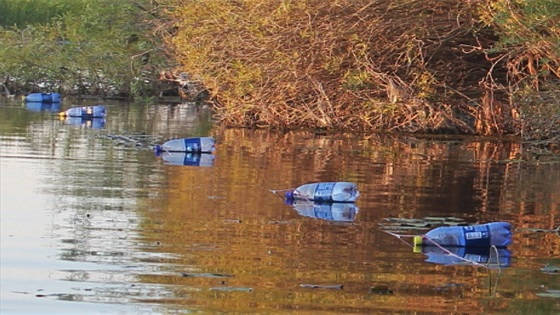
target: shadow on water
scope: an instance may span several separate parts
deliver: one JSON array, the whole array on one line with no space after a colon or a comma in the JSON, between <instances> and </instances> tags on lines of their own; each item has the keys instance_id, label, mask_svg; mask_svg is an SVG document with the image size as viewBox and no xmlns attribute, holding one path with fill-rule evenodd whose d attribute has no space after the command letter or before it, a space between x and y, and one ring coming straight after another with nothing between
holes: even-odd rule
<instances>
[{"instance_id":1,"label":"shadow on water","mask_svg":"<svg viewBox=\"0 0 560 315\"><path fill-rule=\"evenodd\" d=\"M560 164L522 161L523 148L519 143L462 138L439 140L403 135L317 135L311 132L276 133L264 131L213 128L209 114L192 105L148 105L110 104L103 128L80 128L63 122L47 111L36 111L5 103L0 106L0 159L2 203L2 308L67 307L79 311L84 301L92 311L107 308L124 312L178 313L192 311L339 313L422 312L480 313L485 312L559 312L558 276L553 269L560 264L560 236L552 230L560 224ZM509 221L515 228L514 239L497 270L456 263L440 252L419 253L380 230L380 224L395 223L417 235L443 222L469 223L496 221ZM355 181L362 194L354 205L286 204L269 190L292 188L311 181ZM217 138L216 151L210 156L191 155L155 156L149 147L170 138L209 135ZM492 261L491 254L456 251L455 255ZM56 301L73 301L74 308ZM63 102L61 110L71 106Z\"/></svg>"}]
</instances>

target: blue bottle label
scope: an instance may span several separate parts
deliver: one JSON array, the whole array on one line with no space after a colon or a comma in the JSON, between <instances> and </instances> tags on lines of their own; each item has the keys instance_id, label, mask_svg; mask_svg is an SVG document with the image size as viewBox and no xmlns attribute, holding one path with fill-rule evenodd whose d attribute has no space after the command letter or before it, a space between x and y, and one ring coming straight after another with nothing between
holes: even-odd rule
<instances>
[{"instance_id":1,"label":"blue bottle label","mask_svg":"<svg viewBox=\"0 0 560 315\"><path fill-rule=\"evenodd\" d=\"M314 198L315 201L321 201L325 202L328 201L332 201L332 194L334 187L336 183L332 182L328 182L330 183L319 183L315 189Z\"/></svg>"},{"instance_id":2,"label":"blue bottle label","mask_svg":"<svg viewBox=\"0 0 560 315\"><path fill-rule=\"evenodd\" d=\"M475 226L463 226L463 230L465 241L465 246L470 247L468 246L477 247L490 247L490 233L488 225L477 225Z\"/></svg>"},{"instance_id":3,"label":"blue bottle label","mask_svg":"<svg viewBox=\"0 0 560 315\"><path fill-rule=\"evenodd\" d=\"M200 152L201 150L201 142L199 138L187 138L183 141L185 141L185 150L188 152Z\"/></svg>"}]
</instances>

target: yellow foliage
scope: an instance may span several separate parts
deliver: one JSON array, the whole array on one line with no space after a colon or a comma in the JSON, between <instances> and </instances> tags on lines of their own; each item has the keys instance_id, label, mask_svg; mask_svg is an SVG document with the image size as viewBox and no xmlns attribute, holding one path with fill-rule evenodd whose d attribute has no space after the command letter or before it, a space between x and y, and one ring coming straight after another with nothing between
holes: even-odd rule
<instances>
[{"instance_id":1,"label":"yellow foliage","mask_svg":"<svg viewBox=\"0 0 560 315\"><path fill-rule=\"evenodd\" d=\"M434 96L435 90L434 85L437 81L432 74L426 71L424 71L419 75L417 83L418 89L419 87L418 97L425 99L429 99L429 98Z\"/></svg>"},{"instance_id":2,"label":"yellow foliage","mask_svg":"<svg viewBox=\"0 0 560 315\"><path fill-rule=\"evenodd\" d=\"M343 0L332 1L314 0L235 0L163 0L172 8L168 12L174 18L176 31L166 40L175 50L180 71L185 71L200 79L212 94L217 115L225 124L238 126L309 127L355 129L396 129L406 131L435 130L442 128L473 132L472 119L467 117L476 110L465 110L486 93L479 85L494 64L483 47L476 46L495 41L495 35L484 28L495 24L496 12L506 9L506 4L517 4L524 1L507 1L459 2L451 0L397 1ZM378 107L363 106L371 99L377 104L392 102L391 106L380 111ZM494 79L506 87L509 76L503 75ZM504 28L514 24L516 16L510 14Z\"/></svg>"}]
</instances>

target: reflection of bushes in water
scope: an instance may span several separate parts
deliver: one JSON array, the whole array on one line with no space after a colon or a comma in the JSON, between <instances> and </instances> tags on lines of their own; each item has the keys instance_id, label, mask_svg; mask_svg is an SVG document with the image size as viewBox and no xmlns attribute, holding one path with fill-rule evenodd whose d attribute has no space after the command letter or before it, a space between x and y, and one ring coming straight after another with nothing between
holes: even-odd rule
<instances>
[{"instance_id":1,"label":"reflection of bushes in water","mask_svg":"<svg viewBox=\"0 0 560 315\"><path fill-rule=\"evenodd\" d=\"M455 310L471 312L475 309L482 311L480 297L488 295L486 269L466 267L447 269L422 263L421 257L411 259L411 250L383 234L375 232L381 217L389 212L400 218L418 218L424 216L421 197L427 194L440 195L440 191L430 187L463 186L467 183L457 179L463 174L477 178L476 185L485 184L486 167L519 166L518 162L505 163L511 157L517 157L520 145L478 142L456 139L438 141L375 135L358 140L354 134L318 136L310 132L292 132L282 135L265 131L221 129L214 134L220 144L216 154L220 165L214 169L211 177L183 168L169 172L169 184L182 189L171 188L162 200L165 211L146 211L147 220L141 231L168 231L157 238L170 252L188 257L193 251L197 253L196 265L205 271L217 271L235 275L231 286L253 286L255 294L263 293L260 286L291 289L301 283L311 283L320 279L322 284L343 284L352 290L351 294L336 296L320 305L343 311L353 306L363 312L375 313L380 307L402 311L404 306L410 307L410 295L421 295L418 303L426 310L437 312L446 311L449 304L436 299L445 294L462 297L465 304L451 303ZM357 202L362 210L357 218L357 225L342 226L307 220L292 220L294 213L268 192L267 188L287 188L292 185L314 180L348 180L357 181L363 194ZM492 195L498 190L496 182L506 183L502 189L517 187L530 191L533 184L530 179L537 176L530 165L522 165L518 173L492 177L487 192ZM520 226L519 220L528 219L523 213L518 217L508 214L522 208L516 200L509 203L491 204L488 212L460 208L466 213L476 213L476 217L465 216L469 221L500 217L510 218L515 227ZM270 299L258 305L267 311L271 304L296 305L331 294L309 290L289 297L289 301ZM541 246L525 246L518 241L512 251L516 257L547 257L548 253L558 253L557 249ZM387 285L394 293L394 298L387 300L356 298L355 292L367 292L367 288L380 283ZM220 299L220 309L230 308L237 311L250 304L245 295L231 299ZM532 216L531 227L545 227L549 219L558 221L558 216L539 212ZM525 294L533 294L535 286L504 285L501 278L497 285L500 291L517 290ZM201 290L199 298L214 306L216 299L209 296L212 292ZM144 282L154 281L154 275L142 275ZM528 263L535 263L530 259L518 259L514 264ZM210 200L209 195L220 195L224 201ZM164 277L163 281L176 281L177 277ZM209 244L215 249L198 249ZM557 174L549 172L550 178L559 178ZM445 171L444 167L454 168L455 172ZM226 224L226 219L240 219ZM261 282L264 273L268 280ZM445 200L453 198L444 194Z\"/></svg>"},{"instance_id":2,"label":"reflection of bushes in water","mask_svg":"<svg viewBox=\"0 0 560 315\"><path fill-rule=\"evenodd\" d=\"M218 137L225 148L233 151L240 150L254 157L256 163L262 155L279 167L285 184L275 188L284 188L290 184L311 181L341 180L358 181L364 172L363 165L370 165L376 174L368 180L367 192L399 190L401 186L410 193L402 198L418 197L405 202L407 211L414 212L427 202L424 197L426 187L436 186L450 203L458 205L470 200L474 209L461 207L463 212L479 210L482 216L499 211L509 213L513 211L522 214L526 212L543 215L555 210L560 201L557 193L560 189L560 171L555 163L539 165L532 160L528 160L522 144L513 142L486 141L471 139L448 139L444 141L433 141L409 137L400 137L373 135L361 140L353 140L356 136L352 134L316 137L312 132L292 132L280 137L265 131L225 130ZM450 161L439 166L428 161ZM543 226L553 225L554 218ZM466 188L470 195L464 196ZM465 163L468 167L457 167Z\"/></svg>"},{"instance_id":3,"label":"reflection of bushes in water","mask_svg":"<svg viewBox=\"0 0 560 315\"><path fill-rule=\"evenodd\" d=\"M258 5L253 1L181 1L173 13L177 21L178 33L168 41L174 45L182 68L197 75L213 92L217 99L216 107L222 120L230 125L288 127L294 126L357 129L379 129L417 131L450 130L485 134L520 133L519 110L510 97L517 89L518 84L532 79L536 83L558 77L559 55L552 49L558 41L559 30L548 26L552 23L557 9L552 0L528 1L357 1L259 1ZM539 41L532 40L535 32L540 34ZM527 21L534 24L535 28L527 27Z\"/></svg>"},{"instance_id":4,"label":"reflection of bushes in water","mask_svg":"<svg viewBox=\"0 0 560 315\"><path fill-rule=\"evenodd\" d=\"M0 28L0 61L0 80L5 81L11 92L46 89L103 94L144 94L149 86L148 80L154 81L153 66L163 60L155 50L155 44L146 24L150 13L150 1L114 1L104 0L82 1L61 1L39 2L31 7L26 0L17 5L12 4L9 10L10 16L17 19L17 27Z\"/></svg>"},{"instance_id":5,"label":"reflection of bushes in water","mask_svg":"<svg viewBox=\"0 0 560 315\"><path fill-rule=\"evenodd\" d=\"M340 180L357 182L362 195L358 205L366 209L373 205L367 203L375 196L376 202L395 205L395 214L407 218L419 218L425 216L427 210L432 215L438 211L447 216L451 213L471 221L488 222L496 219L497 215L512 223L517 228L555 228L559 225L560 206L560 170L557 163L538 164L531 160L527 161L523 145L519 143L453 138L442 141L385 135L373 135L357 141L353 134L318 137L311 132L291 132L281 136L265 131L236 130L226 129L217 134L221 149L229 157L236 157L242 153L248 160L228 159L226 170L240 176L229 181L243 181L249 178L271 185L269 178L276 178L273 188L290 188L294 183L301 184L306 182ZM536 234L532 242L539 246L528 246L521 249L514 243L515 250L533 257L535 252L546 251L553 256L560 254L557 233ZM237 163L276 165L266 172L267 180L250 176L251 170ZM361 213L360 221L369 221L368 216L376 217L366 210ZM400 192L393 195L387 192Z\"/></svg>"}]
</instances>

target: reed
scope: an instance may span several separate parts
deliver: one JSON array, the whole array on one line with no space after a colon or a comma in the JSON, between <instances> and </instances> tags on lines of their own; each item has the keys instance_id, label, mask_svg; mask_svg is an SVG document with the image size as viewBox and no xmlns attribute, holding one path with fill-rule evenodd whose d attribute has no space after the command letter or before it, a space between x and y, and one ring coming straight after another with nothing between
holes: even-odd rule
<instances>
[{"instance_id":1,"label":"reed","mask_svg":"<svg viewBox=\"0 0 560 315\"><path fill-rule=\"evenodd\" d=\"M218 116L224 124L232 126L286 128L309 127L331 129L424 132L452 132L486 134L518 134L522 131L521 110L514 100L515 94L529 76L538 81L558 80L557 28L553 22L557 21L552 0L538 0L550 6L540 23L549 26L551 36L527 46L531 33L520 39L519 49L512 51L507 34L515 34L515 29L524 26L530 10L524 7L529 1L460 1L442 0L413 1L353 0L323 1L318 0L296 1L249 0L239 1L218 0L198 1L167 0L168 12L176 22L166 41L175 49L176 60L181 64L176 71L192 73L194 79L210 89ZM550 73L535 78L527 60ZM504 17L506 13L521 19L517 24ZM531 59L522 56L537 50ZM516 6L504 5L515 2Z\"/></svg>"}]
</instances>

